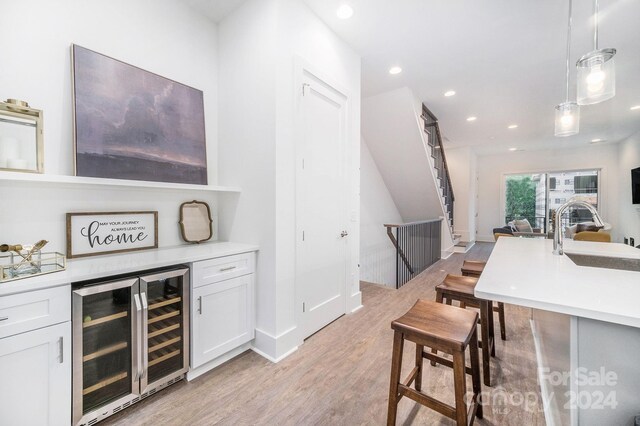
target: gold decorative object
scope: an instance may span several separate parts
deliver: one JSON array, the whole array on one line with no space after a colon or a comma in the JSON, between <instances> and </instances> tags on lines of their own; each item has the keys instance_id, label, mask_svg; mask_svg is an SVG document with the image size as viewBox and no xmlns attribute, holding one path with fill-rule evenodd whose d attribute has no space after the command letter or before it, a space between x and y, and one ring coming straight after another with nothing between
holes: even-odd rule
<instances>
[{"instance_id":1,"label":"gold decorative object","mask_svg":"<svg viewBox=\"0 0 640 426\"><path fill-rule=\"evenodd\" d=\"M8 252L8 254L0 256L0 282L13 280L60 271L66 269L66 259L64 255L56 252L42 253L41 249L49 242L45 240L41 240L32 245L20 244L10 245L6 244L0 245L0 252Z\"/></svg>"},{"instance_id":2,"label":"gold decorative object","mask_svg":"<svg viewBox=\"0 0 640 426\"><path fill-rule=\"evenodd\" d=\"M0 170L21 172L44 173L43 125L43 111L31 108L27 102L15 99L7 99L7 102L0 102Z\"/></svg>"}]
</instances>

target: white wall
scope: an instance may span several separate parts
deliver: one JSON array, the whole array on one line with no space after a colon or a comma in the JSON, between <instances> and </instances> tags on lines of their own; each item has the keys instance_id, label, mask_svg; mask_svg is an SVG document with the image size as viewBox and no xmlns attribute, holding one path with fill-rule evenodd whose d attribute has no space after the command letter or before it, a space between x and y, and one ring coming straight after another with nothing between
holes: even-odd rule
<instances>
[{"instance_id":1,"label":"white wall","mask_svg":"<svg viewBox=\"0 0 640 426\"><path fill-rule=\"evenodd\" d=\"M360 154L360 280L395 287L396 273L396 251L387 235L383 224L402 223L404 222L373 159L364 139L362 138Z\"/></svg>"},{"instance_id":2,"label":"white wall","mask_svg":"<svg viewBox=\"0 0 640 426\"><path fill-rule=\"evenodd\" d=\"M615 242L621 240L618 214L620 189L618 157L618 144L605 144L603 145L590 145L577 149L566 149L512 152L501 155L479 156L477 160L478 166L478 213L477 240L484 241L493 241L492 229L504 225L504 174L521 173L585 169L601 169L600 205L599 210L604 220L613 225L612 236Z\"/></svg>"},{"instance_id":3,"label":"white wall","mask_svg":"<svg viewBox=\"0 0 640 426\"><path fill-rule=\"evenodd\" d=\"M75 43L201 90L204 94L209 182L215 185L217 178L217 62L215 25L183 4L171 0L141 1L114 0L110 2L61 0L53 2L44 0L18 1L0 0L0 27L8 29L0 39L0 55L3 59L0 74L0 95L3 100L10 97L28 101L32 107L43 110L44 124L45 172L51 174L73 175L72 103L70 45ZM215 211L215 196L197 192L183 193L177 191L110 189L80 189L64 185L40 187L34 184L14 186L0 183L0 236L3 242L28 243L44 238L50 240L49 249L65 251L65 213L73 211L159 210L159 245L164 246L179 244L178 211L180 203L197 198L210 202ZM7 209L7 200L11 200L11 208Z\"/></svg>"},{"instance_id":4,"label":"white wall","mask_svg":"<svg viewBox=\"0 0 640 426\"><path fill-rule=\"evenodd\" d=\"M635 246L640 245L640 204L632 205L631 180L630 170L635 168L640 167L640 132L619 143L618 156L619 160L618 167L619 176L618 180L619 190L619 226L620 230L619 235L621 239L625 237L633 237L635 240Z\"/></svg>"},{"instance_id":5,"label":"white wall","mask_svg":"<svg viewBox=\"0 0 640 426\"><path fill-rule=\"evenodd\" d=\"M219 212L221 222L220 233L221 239L258 244L260 248L257 261L256 324L258 328L275 335L276 331L276 321L275 314L277 293L275 271L276 242L275 221L275 84L276 1L249 0L219 24L218 42L219 56L219 180L227 185L239 185L243 190L240 195L225 195L220 197L221 201Z\"/></svg>"},{"instance_id":6,"label":"white wall","mask_svg":"<svg viewBox=\"0 0 640 426\"><path fill-rule=\"evenodd\" d=\"M444 215L436 183L431 172L433 168L430 153L423 140L423 130L424 122L417 119L422 107L409 88L405 87L362 99L362 134L400 212L405 220L409 222L433 219Z\"/></svg>"},{"instance_id":7,"label":"white wall","mask_svg":"<svg viewBox=\"0 0 640 426\"><path fill-rule=\"evenodd\" d=\"M349 234L347 313L361 305L358 264L359 252L359 203L360 95L360 57L332 31L300 0L279 0L277 21L276 122L276 275L278 290L278 304L290 309L276 309L277 330L279 335L286 332L292 334L302 310L302 298L296 299L295 264L295 250L296 246L295 221L296 201L295 196L296 140L294 133L297 99L302 89L295 74L296 68L302 66L319 75L347 95L347 136L346 163L350 182L347 196L349 220L345 225Z\"/></svg>"},{"instance_id":8,"label":"white wall","mask_svg":"<svg viewBox=\"0 0 640 426\"><path fill-rule=\"evenodd\" d=\"M461 241L472 242L476 240L476 221L475 216L477 208L477 158L475 152L469 147L464 147L445 151L446 157L452 183L454 195L454 233L461 235Z\"/></svg>"},{"instance_id":9,"label":"white wall","mask_svg":"<svg viewBox=\"0 0 640 426\"><path fill-rule=\"evenodd\" d=\"M250 0L219 24L220 77L219 81L220 99L220 181L227 185L240 185L244 192L233 202L221 201L221 236L237 241L253 242L260 245L258 268L256 348L272 358L278 359L303 342L297 330L296 288L295 277L295 139L294 132L295 100L300 88L294 84L296 62L301 60L346 89L349 95L349 156L351 176L350 223L351 252L349 305L352 309L360 305L358 269L359 211L358 185L359 179L360 59L301 2L293 0Z\"/></svg>"}]
</instances>

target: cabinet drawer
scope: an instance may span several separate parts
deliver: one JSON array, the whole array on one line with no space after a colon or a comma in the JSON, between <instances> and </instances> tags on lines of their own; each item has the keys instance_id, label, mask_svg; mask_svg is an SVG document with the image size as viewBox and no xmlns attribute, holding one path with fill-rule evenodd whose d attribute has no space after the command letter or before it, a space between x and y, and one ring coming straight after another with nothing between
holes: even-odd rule
<instances>
[{"instance_id":1,"label":"cabinet drawer","mask_svg":"<svg viewBox=\"0 0 640 426\"><path fill-rule=\"evenodd\" d=\"M71 290L70 285L56 287L6 296L0 298L0 338L6 337L47 326L71 320Z\"/></svg>"},{"instance_id":2,"label":"cabinet drawer","mask_svg":"<svg viewBox=\"0 0 640 426\"><path fill-rule=\"evenodd\" d=\"M193 288L195 288L213 283L248 274L253 273L255 268L255 253L251 252L231 256L227 256L193 263Z\"/></svg>"}]
</instances>

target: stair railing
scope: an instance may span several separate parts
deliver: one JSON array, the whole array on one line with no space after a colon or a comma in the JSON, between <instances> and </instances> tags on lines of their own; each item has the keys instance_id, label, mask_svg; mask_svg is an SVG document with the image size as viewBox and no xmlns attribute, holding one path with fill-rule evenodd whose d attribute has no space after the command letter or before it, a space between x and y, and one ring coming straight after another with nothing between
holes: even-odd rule
<instances>
[{"instance_id":1,"label":"stair railing","mask_svg":"<svg viewBox=\"0 0 640 426\"><path fill-rule=\"evenodd\" d=\"M448 214L447 220L451 229L453 229L454 207L454 197L450 174L448 167L442 142L442 138L437 118L423 103L422 105L422 118L425 123L424 131L428 136L427 140L431 150L431 154L434 159L435 168L437 172L437 176L440 180L440 187L442 190L444 201Z\"/></svg>"},{"instance_id":2,"label":"stair railing","mask_svg":"<svg viewBox=\"0 0 640 426\"><path fill-rule=\"evenodd\" d=\"M396 249L396 288L399 288L433 264L439 260L441 256L441 236L442 218L431 220L407 223L405 224L385 224L389 238Z\"/></svg>"}]
</instances>

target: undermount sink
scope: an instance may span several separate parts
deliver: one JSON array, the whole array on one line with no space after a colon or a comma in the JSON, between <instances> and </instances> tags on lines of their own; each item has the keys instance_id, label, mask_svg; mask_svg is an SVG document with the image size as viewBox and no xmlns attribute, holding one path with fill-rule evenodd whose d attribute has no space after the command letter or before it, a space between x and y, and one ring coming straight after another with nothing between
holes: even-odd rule
<instances>
[{"instance_id":1,"label":"undermount sink","mask_svg":"<svg viewBox=\"0 0 640 426\"><path fill-rule=\"evenodd\" d=\"M600 268L622 270L640 272L640 259L632 258L598 256L585 254L571 253L563 253L572 260L576 265Z\"/></svg>"}]
</instances>

